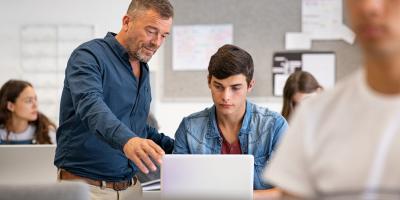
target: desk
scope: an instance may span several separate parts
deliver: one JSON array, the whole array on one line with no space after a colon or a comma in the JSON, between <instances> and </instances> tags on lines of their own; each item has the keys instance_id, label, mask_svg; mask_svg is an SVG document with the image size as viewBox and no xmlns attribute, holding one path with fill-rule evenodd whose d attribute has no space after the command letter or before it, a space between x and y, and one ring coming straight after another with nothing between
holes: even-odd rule
<instances>
[{"instance_id":1,"label":"desk","mask_svg":"<svg viewBox=\"0 0 400 200\"><path fill-rule=\"evenodd\" d=\"M158 191L143 191L143 199L146 200L157 200L161 199L161 193L158 189Z\"/></svg>"}]
</instances>

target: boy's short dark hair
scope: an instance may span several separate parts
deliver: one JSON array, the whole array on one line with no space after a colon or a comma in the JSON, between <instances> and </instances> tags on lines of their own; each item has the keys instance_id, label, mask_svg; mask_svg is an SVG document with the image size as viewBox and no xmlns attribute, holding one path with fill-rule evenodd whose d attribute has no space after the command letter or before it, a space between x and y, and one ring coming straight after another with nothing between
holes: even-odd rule
<instances>
[{"instance_id":1,"label":"boy's short dark hair","mask_svg":"<svg viewBox=\"0 0 400 200\"><path fill-rule=\"evenodd\" d=\"M253 78L254 67L253 60L250 54L244 50L234 45L226 44L218 49L218 51L211 57L208 68L208 79L210 82L212 75L218 79L224 79L230 76L234 75L243 74L246 78L246 80L248 85Z\"/></svg>"}]
</instances>

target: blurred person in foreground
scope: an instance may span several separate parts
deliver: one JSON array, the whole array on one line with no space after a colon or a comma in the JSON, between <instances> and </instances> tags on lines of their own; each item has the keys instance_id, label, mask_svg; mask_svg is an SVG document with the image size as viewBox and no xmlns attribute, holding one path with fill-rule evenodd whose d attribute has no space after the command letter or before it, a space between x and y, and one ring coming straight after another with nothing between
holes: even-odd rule
<instances>
[{"instance_id":1,"label":"blurred person in foreground","mask_svg":"<svg viewBox=\"0 0 400 200\"><path fill-rule=\"evenodd\" d=\"M342 81L332 90L305 101L298 109L293 118L289 129L265 173L265 179L283 190L285 198L318 199L399 199L400 183L400 122L400 5L400 0L346 0L352 27L363 54L363 68L357 71Z\"/></svg>"}]
</instances>

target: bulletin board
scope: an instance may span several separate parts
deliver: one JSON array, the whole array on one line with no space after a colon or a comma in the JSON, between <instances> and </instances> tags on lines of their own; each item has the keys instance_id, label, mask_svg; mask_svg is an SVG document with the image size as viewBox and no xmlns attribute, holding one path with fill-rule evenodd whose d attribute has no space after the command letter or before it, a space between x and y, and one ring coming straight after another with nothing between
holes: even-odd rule
<instances>
[{"instance_id":1,"label":"bulletin board","mask_svg":"<svg viewBox=\"0 0 400 200\"><path fill-rule=\"evenodd\" d=\"M175 10L174 26L195 25L216 25L231 24L233 27L233 44L238 46L249 52L253 57L255 68L254 77L257 84L249 96L256 97L273 97L273 78L272 74L273 56L276 52L285 52L285 34L288 32L301 32L301 0L295 0L195 0L171 0ZM173 66L172 43L174 35L166 40L165 44L163 73L162 98L166 100L202 99L210 97L210 93L207 84L207 70L174 70ZM310 51L327 51L335 53L336 67L334 76L336 82L361 66L360 55L356 45L352 45L341 40L334 40L326 41L322 40L320 41L313 41ZM344 20L346 23L346 16Z\"/></svg>"}]
</instances>

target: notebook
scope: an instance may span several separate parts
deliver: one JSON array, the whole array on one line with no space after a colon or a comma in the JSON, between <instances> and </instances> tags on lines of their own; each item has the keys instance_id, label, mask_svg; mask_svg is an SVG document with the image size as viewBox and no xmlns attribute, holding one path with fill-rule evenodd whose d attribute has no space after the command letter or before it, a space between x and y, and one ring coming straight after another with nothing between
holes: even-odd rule
<instances>
[{"instance_id":1,"label":"notebook","mask_svg":"<svg viewBox=\"0 0 400 200\"><path fill-rule=\"evenodd\" d=\"M153 172L154 171L151 171L147 174L145 174L140 171L136 173L136 176L141 184L142 190L145 191L159 191L160 189L160 169L157 165L157 170Z\"/></svg>"}]
</instances>

